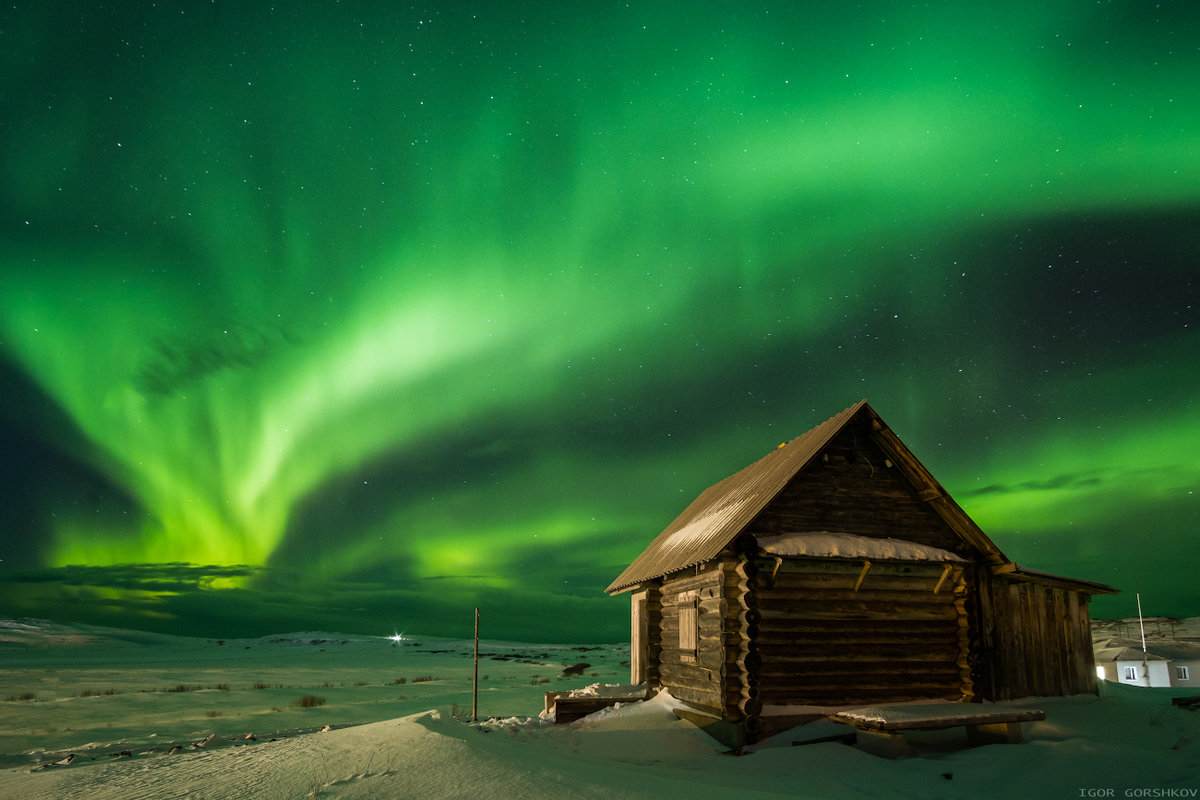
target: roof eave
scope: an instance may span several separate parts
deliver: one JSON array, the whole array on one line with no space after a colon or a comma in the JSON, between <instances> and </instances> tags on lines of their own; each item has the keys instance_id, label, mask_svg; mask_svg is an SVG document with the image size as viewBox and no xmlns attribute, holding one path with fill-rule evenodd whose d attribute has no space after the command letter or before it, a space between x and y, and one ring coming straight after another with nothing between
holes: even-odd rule
<instances>
[{"instance_id":1,"label":"roof eave","mask_svg":"<svg viewBox=\"0 0 1200 800\"><path fill-rule=\"evenodd\" d=\"M1013 562L992 567L990 571L994 575L1002 575L1016 581L1054 586L1093 595L1098 594L1119 594L1120 590L1103 583L1061 576L1025 567Z\"/></svg>"}]
</instances>

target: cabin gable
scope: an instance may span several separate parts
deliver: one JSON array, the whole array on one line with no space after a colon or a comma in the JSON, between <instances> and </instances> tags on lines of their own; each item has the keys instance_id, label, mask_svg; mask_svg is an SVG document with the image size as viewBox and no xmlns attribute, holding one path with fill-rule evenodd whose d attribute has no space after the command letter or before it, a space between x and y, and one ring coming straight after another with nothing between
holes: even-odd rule
<instances>
[{"instance_id":1,"label":"cabin gable","mask_svg":"<svg viewBox=\"0 0 1200 800\"><path fill-rule=\"evenodd\" d=\"M842 429L774 498L744 529L755 536L804 531L823 531L872 537L901 539L945 550L967 558L972 556L972 548L929 503L933 492L923 497L913 481L880 446L872 435L868 419Z\"/></svg>"}]
</instances>

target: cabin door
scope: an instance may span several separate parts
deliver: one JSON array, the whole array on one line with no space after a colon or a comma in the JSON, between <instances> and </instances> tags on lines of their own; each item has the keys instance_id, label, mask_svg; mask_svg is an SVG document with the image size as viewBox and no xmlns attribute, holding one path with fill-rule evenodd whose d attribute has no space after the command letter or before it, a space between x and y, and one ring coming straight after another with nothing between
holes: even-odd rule
<instances>
[{"instance_id":1,"label":"cabin door","mask_svg":"<svg viewBox=\"0 0 1200 800\"><path fill-rule=\"evenodd\" d=\"M647 591L643 590L632 593L631 598L631 657L630 661L631 675L630 680L631 684L636 685L647 682L648 676L648 642Z\"/></svg>"}]
</instances>

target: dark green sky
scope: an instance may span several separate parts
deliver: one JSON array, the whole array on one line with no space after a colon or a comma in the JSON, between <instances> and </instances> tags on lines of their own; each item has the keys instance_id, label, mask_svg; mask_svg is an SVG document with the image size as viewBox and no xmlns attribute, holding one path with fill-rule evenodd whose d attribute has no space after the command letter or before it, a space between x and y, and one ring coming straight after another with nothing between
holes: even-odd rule
<instances>
[{"instance_id":1,"label":"dark green sky","mask_svg":"<svg viewBox=\"0 0 1200 800\"><path fill-rule=\"evenodd\" d=\"M571 4L305 4L301 10L247 2L7 4L0 11L0 526L0 612L225 636L309 628L463 634L480 604L496 636L533 639L622 639L628 607L601 589L701 490L864 396L1008 556L1030 566L1114 584L1126 594L1096 601L1096 615L1127 616L1137 590L1148 613L1194 614L1200 479L1196 303L1200 223L1200 14L1191 4L1038 2L986 6L964 3Z\"/></svg>"}]
</instances>

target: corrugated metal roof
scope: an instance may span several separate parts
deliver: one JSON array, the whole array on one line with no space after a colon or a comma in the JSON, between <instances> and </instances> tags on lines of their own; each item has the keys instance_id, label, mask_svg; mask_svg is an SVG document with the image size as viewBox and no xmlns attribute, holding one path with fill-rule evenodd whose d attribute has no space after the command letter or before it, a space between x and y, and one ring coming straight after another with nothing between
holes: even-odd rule
<instances>
[{"instance_id":1,"label":"corrugated metal roof","mask_svg":"<svg viewBox=\"0 0 1200 800\"><path fill-rule=\"evenodd\" d=\"M687 507L605 591L611 594L652 579L708 561L716 556L859 411L869 407L864 399L706 490Z\"/></svg>"}]
</instances>

